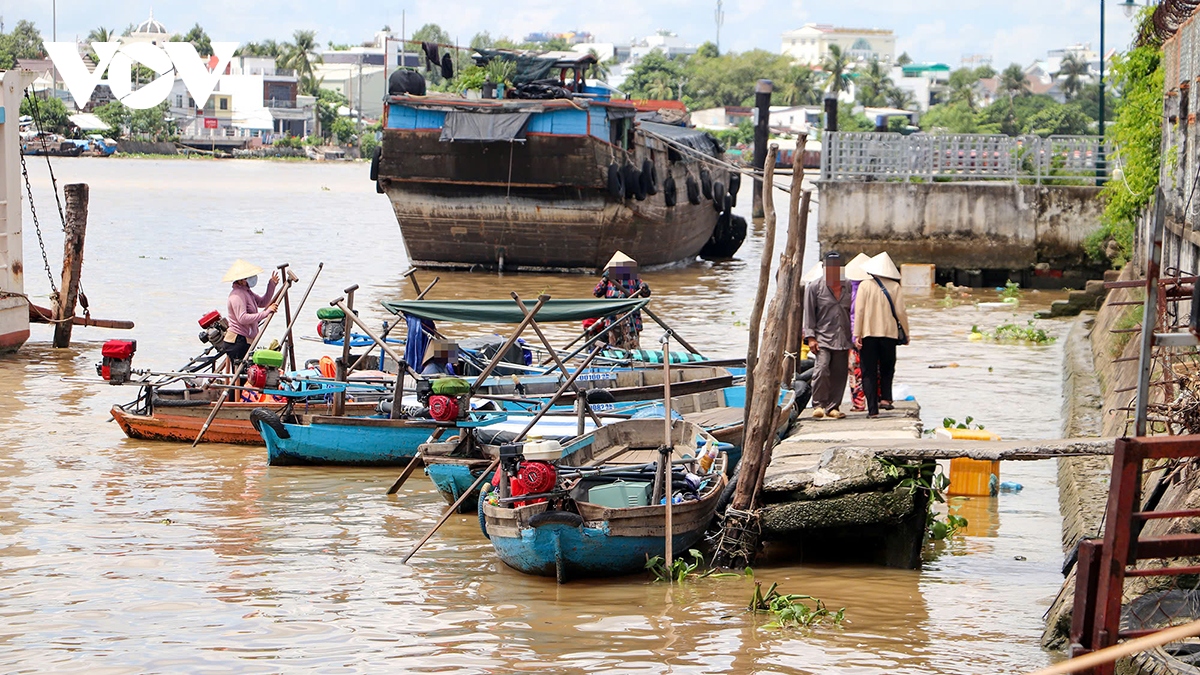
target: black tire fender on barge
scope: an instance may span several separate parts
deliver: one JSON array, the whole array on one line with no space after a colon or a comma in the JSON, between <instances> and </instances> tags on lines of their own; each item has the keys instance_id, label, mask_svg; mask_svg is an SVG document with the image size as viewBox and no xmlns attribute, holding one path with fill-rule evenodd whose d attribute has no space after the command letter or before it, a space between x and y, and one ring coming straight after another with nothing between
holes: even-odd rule
<instances>
[{"instance_id":1,"label":"black tire fender on barge","mask_svg":"<svg viewBox=\"0 0 1200 675\"><path fill-rule=\"evenodd\" d=\"M279 439L286 439L290 438L290 434L284 426L279 416L272 410L260 407L252 410L250 414L250 420L255 429L262 433L262 425L269 426Z\"/></svg>"},{"instance_id":2,"label":"black tire fender on barge","mask_svg":"<svg viewBox=\"0 0 1200 675\"><path fill-rule=\"evenodd\" d=\"M377 146L372 157L370 167L370 180L378 182L379 174L379 167L382 149L382 146Z\"/></svg>"},{"instance_id":3,"label":"black tire fender on barge","mask_svg":"<svg viewBox=\"0 0 1200 675\"><path fill-rule=\"evenodd\" d=\"M607 188L610 194L615 197L624 198L625 194L625 190L622 177L621 167L615 163L609 165L608 169Z\"/></svg>"},{"instance_id":4,"label":"black tire fender on barge","mask_svg":"<svg viewBox=\"0 0 1200 675\"><path fill-rule=\"evenodd\" d=\"M700 182L702 195L706 199L713 199L713 185L710 173L706 167L702 167L700 170Z\"/></svg>"},{"instance_id":5,"label":"black tire fender on barge","mask_svg":"<svg viewBox=\"0 0 1200 675\"><path fill-rule=\"evenodd\" d=\"M677 188L673 176L669 173L663 184L663 194L666 207L672 207L676 205L677 201Z\"/></svg>"},{"instance_id":6,"label":"black tire fender on barge","mask_svg":"<svg viewBox=\"0 0 1200 675\"><path fill-rule=\"evenodd\" d=\"M731 206L736 207L737 203L737 198L741 183L742 175L737 172L731 172L728 178L728 188L731 199Z\"/></svg>"},{"instance_id":7,"label":"black tire fender on barge","mask_svg":"<svg viewBox=\"0 0 1200 675\"><path fill-rule=\"evenodd\" d=\"M648 195L652 196L658 194L658 179L655 165L649 158L643 161L641 172L643 191Z\"/></svg>"},{"instance_id":8,"label":"black tire fender on barge","mask_svg":"<svg viewBox=\"0 0 1200 675\"><path fill-rule=\"evenodd\" d=\"M713 207L715 211L720 212L725 211L725 201L728 196L723 183L719 181L713 182L712 201Z\"/></svg>"},{"instance_id":9,"label":"black tire fender on barge","mask_svg":"<svg viewBox=\"0 0 1200 675\"><path fill-rule=\"evenodd\" d=\"M700 187L695 178L689 174L686 180L686 189L688 201L693 205L697 205L700 204Z\"/></svg>"}]
</instances>

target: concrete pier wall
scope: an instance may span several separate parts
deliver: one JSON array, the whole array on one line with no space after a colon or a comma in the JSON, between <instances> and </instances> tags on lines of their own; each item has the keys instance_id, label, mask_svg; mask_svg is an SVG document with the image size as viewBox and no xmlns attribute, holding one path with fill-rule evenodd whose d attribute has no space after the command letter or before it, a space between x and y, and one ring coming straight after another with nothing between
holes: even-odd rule
<instances>
[{"instance_id":1,"label":"concrete pier wall","mask_svg":"<svg viewBox=\"0 0 1200 675\"><path fill-rule=\"evenodd\" d=\"M1081 269L1089 266L1083 244L1086 237L1098 226L1103 207L1099 188L1090 186L1053 186L1021 185L1010 182L932 183L828 181L820 183L819 238L823 250L835 250L852 256L860 250L872 254L886 249L896 262L932 263L944 269L993 269L1022 270L1045 262L1053 269Z\"/></svg>"}]
</instances>

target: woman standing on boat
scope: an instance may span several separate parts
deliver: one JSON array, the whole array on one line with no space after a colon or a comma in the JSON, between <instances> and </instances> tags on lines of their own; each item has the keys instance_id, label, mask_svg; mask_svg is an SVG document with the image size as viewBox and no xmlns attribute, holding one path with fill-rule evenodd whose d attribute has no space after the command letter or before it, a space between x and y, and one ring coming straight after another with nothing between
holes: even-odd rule
<instances>
[{"instance_id":1,"label":"woman standing on boat","mask_svg":"<svg viewBox=\"0 0 1200 675\"><path fill-rule=\"evenodd\" d=\"M257 276L263 269L238 258L221 281L232 282L232 288L228 297L227 316L229 325L221 351L228 356L232 367L246 356L250 344L258 334L259 322L276 311L276 304L270 302L279 279L278 272L273 272L269 284L262 295L257 295L251 289L257 284Z\"/></svg>"},{"instance_id":2,"label":"woman standing on boat","mask_svg":"<svg viewBox=\"0 0 1200 675\"><path fill-rule=\"evenodd\" d=\"M650 297L651 291L648 285L639 278L637 271L637 262L621 251L617 251L605 266L602 279L596 286L593 292L595 297L617 299L640 297ZM640 335L643 325L640 311L635 311L632 315L610 331L607 336L607 343L614 348L630 351L640 349ZM616 317L605 317L601 330L610 326Z\"/></svg>"}]
</instances>

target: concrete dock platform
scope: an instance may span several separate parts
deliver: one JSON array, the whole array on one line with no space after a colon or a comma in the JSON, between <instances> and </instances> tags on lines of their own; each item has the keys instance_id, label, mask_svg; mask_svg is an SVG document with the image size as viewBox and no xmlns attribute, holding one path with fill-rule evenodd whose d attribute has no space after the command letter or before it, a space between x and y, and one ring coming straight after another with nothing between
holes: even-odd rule
<instances>
[{"instance_id":1,"label":"concrete dock platform","mask_svg":"<svg viewBox=\"0 0 1200 675\"><path fill-rule=\"evenodd\" d=\"M760 511L763 540L784 543L794 550L789 557L805 560L852 560L896 567L918 568L925 539L928 493L899 485L903 479L889 471L884 459L894 463L923 464L926 475L932 476L933 460L961 457L989 460L1027 460L1071 456L1112 454L1113 439L1097 438L1008 441L970 441L923 438L919 404L914 401L902 401L873 419L862 413L849 413L844 419L814 419L805 409L785 438L774 449L764 480Z\"/></svg>"}]
</instances>

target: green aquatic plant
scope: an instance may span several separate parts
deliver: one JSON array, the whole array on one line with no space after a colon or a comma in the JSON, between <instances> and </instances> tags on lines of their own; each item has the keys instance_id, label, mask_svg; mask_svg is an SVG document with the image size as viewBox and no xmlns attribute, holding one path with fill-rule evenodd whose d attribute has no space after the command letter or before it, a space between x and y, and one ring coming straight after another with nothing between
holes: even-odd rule
<instances>
[{"instance_id":1,"label":"green aquatic plant","mask_svg":"<svg viewBox=\"0 0 1200 675\"><path fill-rule=\"evenodd\" d=\"M972 339L987 339L997 342L1005 342L1009 343L1020 342L1042 345L1054 342L1056 338L1043 329L1036 326L1031 318L1024 327L1010 321L1002 324L992 331L983 331L976 325L971 326L971 333L980 335L982 337Z\"/></svg>"},{"instance_id":2,"label":"green aquatic plant","mask_svg":"<svg viewBox=\"0 0 1200 675\"><path fill-rule=\"evenodd\" d=\"M840 627L845 620L845 609L841 608L835 612L830 611L820 599L810 595L792 594L782 594L778 592L777 583L773 583L764 594L762 590L761 582L756 581L754 592L748 608L753 613L770 613L776 618L762 627L769 629L810 628L824 623Z\"/></svg>"},{"instance_id":3,"label":"green aquatic plant","mask_svg":"<svg viewBox=\"0 0 1200 675\"><path fill-rule=\"evenodd\" d=\"M950 483L941 466L934 462L906 462L884 457L877 457L887 477L898 479L897 489L908 490L910 494L920 491L927 495L926 534L932 541L941 541L949 539L968 524L967 519L950 513L942 520L935 509L935 503L946 503L945 492ZM963 424L951 418L944 418L943 423L946 428L972 428L973 418L968 416ZM974 428L983 429L982 425L975 424Z\"/></svg>"},{"instance_id":4,"label":"green aquatic plant","mask_svg":"<svg viewBox=\"0 0 1200 675\"><path fill-rule=\"evenodd\" d=\"M1000 292L1001 297L1006 299L1009 298L1020 298L1021 294L1021 289L1020 284L1011 280L1007 280L1005 286Z\"/></svg>"},{"instance_id":5,"label":"green aquatic plant","mask_svg":"<svg viewBox=\"0 0 1200 675\"><path fill-rule=\"evenodd\" d=\"M705 563L703 556L700 552L691 548L688 552L691 562L684 556L674 558L669 568L666 564L665 559L661 556L648 557L645 566L655 577L655 582L664 582L681 583L690 578L698 579L709 578L723 578L738 577L743 575L731 572L719 572L714 568L704 569ZM745 570L745 576L750 576L754 573L748 566Z\"/></svg>"}]
</instances>

